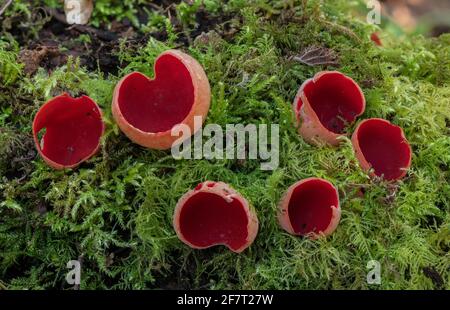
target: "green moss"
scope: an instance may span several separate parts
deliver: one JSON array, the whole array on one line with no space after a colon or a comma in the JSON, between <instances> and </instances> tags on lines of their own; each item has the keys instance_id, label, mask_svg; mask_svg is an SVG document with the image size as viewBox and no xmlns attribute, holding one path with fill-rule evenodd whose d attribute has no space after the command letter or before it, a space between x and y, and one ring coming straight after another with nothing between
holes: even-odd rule
<instances>
[{"instance_id":1,"label":"green moss","mask_svg":"<svg viewBox=\"0 0 450 310\"><path fill-rule=\"evenodd\" d=\"M23 65L17 62L17 56L18 48L17 44L10 44L4 41L0 41L0 81L4 86L8 86L14 83L18 79L21 74Z\"/></svg>"},{"instance_id":2,"label":"green moss","mask_svg":"<svg viewBox=\"0 0 450 310\"><path fill-rule=\"evenodd\" d=\"M117 76L106 76L99 72L87 72L75 58L50 74L41 69L32 77L24 77L17 61L18 45L0 44L1 91L0 96L1 154L0 253L0 284L8 288L35 288L68 287L64 283L67 261L80 258L83 263L81 288L147 288L171 285L193 288L300 289L333 288L372 289L449 288L450 206L450 107L450 36L446 35L436 39L413 37L401 40L385 35L385 48L376 47L368 38L374 27L351 15L349 1L234 1L219 9L216 1L209 1L205 8L214 17L225 12L237 16L230 23L239 32L226 39L211 31L200 40L195 40L185 49L204 65L212 87L212 106L207 122L222 125L229 123L280 123L280 168L272 172L260 171L258 161L213 160L174 160L168 152L146 150L133 144L121 134L111 117L110 104L114 86L120 77L134 70L153 75L152 65L157 55L166 49L180 46L180 39L196 27L194 18L197 6L177 5L183 28L182 33L175 29L166 16L158 15L161 23L144 25L141 29L164 27L168 38L164 43L151 38L144 46L135 46L123 40L118 56L124 66ZM309 146L296 134L290 105L300 84L324 67L309 67L289 59L311 44L331 48L339 57L339 65L335 68L353 77L362 87L367 99L367 110L363 117L383 117L403 127L414 151L412 168L406 179L393 186L369 179L358 166L348 138L339 149ZM10 160L24 145L22 135L29 136L32 118L42 102L64 90L76 95L86 92L104 109L107 128L100 154L75 171L57 172L50 169L38 157L31 163L32 168L22 179L9 175ZM221 247L200 251L189 249L177 239L172 227L172 215L177 200L188 190L206 179L226 181L247 197L257 211L260 222L260 231L254 244L242 254L236 255ZM291 236L281 231L276 220L276 206L283 192L295 181L311 176L325 177L339 187L343 211L341 223L335 233L325 240L313 241ZM366 283L367 262L373 259L380 260L382 268L382 285L373 287ZM95 20L104 21L111 16L123 16L113 7L97 11ZM426 268L431 268L441 275L443 284L427 276ZM138 5L127 4L120 9L134 13Z\"/></svg>"}]
</instances>

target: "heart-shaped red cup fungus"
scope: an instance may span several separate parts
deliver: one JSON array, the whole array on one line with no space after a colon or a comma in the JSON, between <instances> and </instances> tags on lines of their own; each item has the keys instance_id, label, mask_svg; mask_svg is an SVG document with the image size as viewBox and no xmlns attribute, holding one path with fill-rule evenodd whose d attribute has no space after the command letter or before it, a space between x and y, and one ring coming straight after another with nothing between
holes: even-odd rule
<instances>
[{"instance_id":1,"label":"heart-shaped red cup fungus","mask_svg":"<svg viewBox=\"0 0 450 310\"><path fill-rule=\"evenodd\" d=\"M169 149L180 138L181 134L172 136L171 130L174 126L184 124L188 126L193 134L201 128L194 128L194 117L199 116L204 121L209 110L211 97L209 81L201 65L192 57L180 51L174 50L169 50L161 54L156 60L154 68L155 78L151 79L138 72L131 73L124 77L116 86L113 97L112 110L113 115L118 125L128 138L142 146L154 149Z\"/></svg>"},{"instance_id":2,"label":"heart-shaped red cup fungus","mask_svg":"<svg viewBox=\"0 0 450 310\"><path fill-rule=\"evenodd\" d=\"M248 201L228 185L222 182L214 182L208 181L200 184L194 189L185 194L178 202L174 212L173 221L174 228L180 240L194 249L203 249L218 245L225 245L232 251L238 253L242 252L253 243L258 231L258 220L256 214L250 207Z\"/></svg>"},{"instance_id":3,"label":"heart-shaped red cup fungus","mask_svg":"<svg viewBox=\"0 0 450 310\"><path fill-rule=\"evenodd\" d=\"M339 223L341 214L338 191L334 185L328 181L318 178L309 178L300 181L292 185L283 196L278 207L278 220L282 228L292 235L308 236L312 239L316 239L322 235L327 236L331 234L337 227Z\"/></svg>"},{"instance_id":4,"label":"heart-shaped red cup fungus","mask_svg":"<svg viewBox=\"0 0 450 310\"><path fill-rule=\"evenodd\" d=\"M35 116L33 123L33 134L36 147L39 153L48 165L58 170L74 168L91 157L96 154L100 147L100 141L104 131L104 125L100 108L91 98L84 96L77 98L72 98L67 93L53 98L44 104L39 110Z\"/></svg>"},{"instance_id":5,"label":"heart-shaped red cup fungus","mask_svg":"<svg viewBox=\"0 0 450 310\"><path fill-rule=\"evenodd\" d=\"M387 120L376 118L363 120L357 127L352 137L352 143L358 160L364 171L369 171L372 176L384 177L387 181L392 181L400 179L404 177L411 165L412 155L411 148L406 138L402 129L398 126L392 124Z\"/></svg>"},{"instance_id":6,"label":"heart-shaped red cup fungus","mask_svg":"<svg viewBox=\"0 0 450 310\"><path fill-rule=\"evenodd\" d=\"M340 136L344 135L344 131L347 125L355 121L356 118L364 113L365 109L365 98L363 92L355 81L349 77L337 71L323 71L318 73L311 79L309 79L303 83L298 92L293 105L294 110L299 127L299 134L308 142L314 144L327 143L331 145L338 145Z\"/></svg>"}]
</instances>

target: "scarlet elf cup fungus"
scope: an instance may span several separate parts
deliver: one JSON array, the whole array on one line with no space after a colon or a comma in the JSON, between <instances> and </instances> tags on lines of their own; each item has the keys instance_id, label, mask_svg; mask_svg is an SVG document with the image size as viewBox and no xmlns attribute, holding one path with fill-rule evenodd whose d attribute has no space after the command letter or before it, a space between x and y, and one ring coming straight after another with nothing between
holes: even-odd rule
<instances>
[{"instance_id":1,"label":"scarlet elf cup fungus","mask_svg":"<svg viewBox=\"0 0 450 310\"><path fill-rule=\"evenodd\" d=\"M55 97L44 104L37 113L33 122L33 134L36 147L39 153L48 165L56 169L74 168L84 161L90 158L99 150L101 137L104 131L104 125L100 108L91 98L84 96L77 98L72 98L67 93L59 96Z\"/></svg>"},{"instance_id":2,"label":"scarlet elf cup fungus","mask_svg":"<svg viewBox=\"0 0 450 310\"><path fill-rule=\"evenodd\" d=\"M170 149L173 143L181 137L181 132L176 135L172 135L171 131L174 126L183 124L188 126L193 134L201 128L194 128L194 117L200 116L204 122L209 109L211 96L209 83L206 74L200 64L192 57L180 51L170 50L163 53L156 59L154 68L155 78L151 79L138 72L130 73L121 80L115 88L112 106L112 113L120 129L134 142L142 146L154 149Z\"/></svg>"},{"instance_id":3,"label":"scarlet elf cup fungus","mask_svg":"<svg viewBox=\"0 0 450 310\"><path fill-rule=\"evenodd\" d=\"M334 185L328 181L318 178L309 178L300 181L291 186L284 195L280 202L278 209L278 219L281 227L289 233L295 235L308 236L314 240L322 235L326 236L331 234L337 227L339 223L341 213L338 192Z\"/></svg>"},{"instance_id":4,"label":"scarlet elf cup fungus","mask_svg":"<svg viewBox=\"0 0 450 310\"><path fill-rule=\"evenodd\" d=\"M197 249L203 249L218 245L225 245L232 251L238 253L242 252L253 243L258 231L258 220L256 214L250 207L248 201L237 192L226 184L222 182L214 182L208 181L200 184L194 189L185 194L178 202L174 212L173 221L174 228L180 240L191 247Z\"/></svg>"},{"instance_id":5,"label":"scarlet elf cup fungus","mask_svg":"<svg viewBox=\"0 0 450 310\"><path fill-rule=\"evenodd\" d=\"M402 129L398 126L392 124L387 120L376 118L363 120L356 129L352 137L352 143L358 160L362 168L366 171L371 171L371 174L378 176L390 181L401 179L406 175L407 171L411 165L412 155L411 148L406 138Z\"/></svg>"},{"instance_id":6,"label":"scarlet elf cup fungus","mask_svg":"<svg viewBox=\"0 0 450 310\"><path fill-rule=\"evenodd\" d=\"M377 32L373 32L375 33L372 33L370 37L371 41L375 43L378 46L383 46L383 45L378 33Z\"/></svg>"},{"instance_id":7,"label":"scarlet elf cup fungus","mask_svg":"<svg viewBox=\"0 0 450 310\"><path fill-rule=\"evenodd\" d=\"M354 122L356 118L364 113L365 109L365 98L361 89L355 81L341 73L336 71L323 71L318 73L311 79L305 81L299 90L294 102L294 110L299 127L299 133L307 142L315 144L323 142L333 145L339 145L339 137L343 135L347 124Z\"/></svg>"}]
</instances>

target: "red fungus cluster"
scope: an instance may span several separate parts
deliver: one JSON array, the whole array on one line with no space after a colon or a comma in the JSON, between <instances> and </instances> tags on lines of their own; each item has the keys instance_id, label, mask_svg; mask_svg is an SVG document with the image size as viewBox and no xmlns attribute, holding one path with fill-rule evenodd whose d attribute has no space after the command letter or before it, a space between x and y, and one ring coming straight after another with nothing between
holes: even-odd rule
<instances>
[{"instance_id":1,"label":"red fungus cluster","mask_svg":"<svg viewBox=\"0 0 450 310\"><path fill-rule=\"evenodd\" d=\"M313 79L305 81L299 90L294 102L294 111L299 123L299 133L306 141L316 144L322 142L332 145L339 145L339 137L344 134L345 128L359 116L363 114L365 109L365 98L360 88L355 81L339 72L333 71L318 72ZM390 181L401 179L405 176L411 163L411 148L401 128L381 119L372 119L361 122L353 135L352 140L356 155L363 169L367 171L373 170L372 174Z\"/></svg>"},{"instance_id":2,"label":"red fungus cluster","mask_svg":"<svg viewBox=\"0 0 450 310\"><path fill-rule=\"evenodd\" d=\"M205 118L210 106L210 86L206 75L200 64L188 55L176 50L170 50L160 54L155 63L155 78L151 79L140 73L134 72L124 77L115 88L112 105L112 113L119 127L135 143L154 149L168 149L179 137L170 133L176 125L187 125L193 134L200 128L194 128L194 116ZM258 218L246 199L225 183L206 181L187 193L178 201L173 217L173 226L180 240L194 249L203 249L218 245L226 245L232 252L240 253L252 244L258 232ZM33 134L37 149L47 164L56 169L73 168L91 157L99 150L101 137L104 132L101 110L93 100L86 96L74 98L64 94L52 99L42 106L36 115L33 124ZM302 84L294 101L294 111L298 122L300 135L307 141L314 144L323 143L338 145L348 126L365 112L365 99L362 91L355 81L337 71L322 71ZM334 185L324 179L310 178L296 183L289 188L280 201L278 208L279 225L290 234L316 238L329 235L338 227L341 213L338 191ZM392 181L403 178L411 164L411 149L401 128L381 119L369 119L360 123L351 138L356 155L363 169L373 175Z\"/></svg>"},{"instance_id":3,"label":"red fungus cluster","mask_svg":"<svg viewBox=\"0 0 450 310\"><path fill-rule=\"evenodd\" d=\"M294 102L294 111L299 127L299 133L307 142L315 144L326 143L332 145L339 145L339 139L345 132L345 128L363 114L365 109L365 99L362 91L355 81L339 72L333 71L318 72L313 78L305 81L299 90ZM340 219L340 210L338 193L335 187L327 181L315 178L300 181L290 187L280 203L278 217L281 227L291 234L298 235L305 235L315 238L321 235L330 235L336 228ZM383 119L369 119L360 123L352 137L352 142L356 156L360 163L362 168L373 176L381 177L390 182L404 177L411 164L411 148L401 128ZM381 45L378 35L374 34L371 38L376 44Z\"/></svg>"},{"instance_id":4,"label":"red fungus cluster","mask_svg":"<svg viewBox=\"0 0 450 310\"><path fill-rule=\"evenodd\" d=\"M250 207L248 201L237 192L226 184L221 182L213 182L209 181L200 184L194 189L185 194L179 201L176 207L173 219L173 224L178 237L185 243L191 247L197 249L202 249L217 245L224 245L234 252L239 253L246 249L255 240L258 229L258 220L256 215Z\"/></svg>"}]
</instances>

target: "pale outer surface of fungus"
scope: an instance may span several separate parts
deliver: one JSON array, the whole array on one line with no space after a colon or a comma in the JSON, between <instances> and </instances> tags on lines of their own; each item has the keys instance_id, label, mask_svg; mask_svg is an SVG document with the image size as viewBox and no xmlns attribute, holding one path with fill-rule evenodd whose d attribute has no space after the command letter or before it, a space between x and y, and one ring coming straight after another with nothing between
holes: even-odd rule
<instances>
[{"instance_id":1,"label":"pale outer surface of fungus","mask_svg":"<svg viewBox=\"0 0 450 310\"><path fill-rule=\"evenodd\" d=\"M362 151L360 146L358 134L361 127L363 125L367 122L374 121L374 120L385 123L387 127L388 126L395 128L400 132L400 136L403 142L408 146L409 150L409 156L408 161L403 170L401 174L396 178L390 181L395 181L404 178L408 172L408 170L411 166L412 160L412 150L410 145L408 141L402 128L396 125L395 125L384 119L378 118L372 118L370 119L366 119L359 123L353 134L351 139L355 155L359 162L362 169L366 172L368 172L371 177L376 177L375 171L372 169L372 165L367 160Z\"/></svg>"},{"instance_id":2,"label":"pale outer surface of fungus","mask_svg":"<svg viewBox=\"0 0 450 310\"><path fill-rule=\"evenodd\" d=\"M340 139L338 138L345 135L340 133L335 133L327 129L321 122L319 118L309 102L303 89L310 83L316 83L320 78L326 74L334 73L338 73L347 79L353 82L360 92L363 105L362 112L356 115L355 119L364 113L366 103L364 95L358 84L354 80L338 71L322 71L317 73L314 77L305 81L301 86L294 100L293 107L296 117L299 133L308 143L317 145L323 142L330 144L328 145L336 146L340 144ZM301 98L302 106L299 111L297 109L298 103Z\"/></svg>"},{"instance_id":3,"label":"pale outer surface of fungus","mask_svg":"<svg viewBox=\"0 0 450 310\"><path fill-rule=\"evenodd\" d=\"M93 11L94 6L93 4L93 0L64 0L64 9L66 16L66 20L68 24L78 24L83 25L88 23Z\"/></svg>"}]
</instances>

